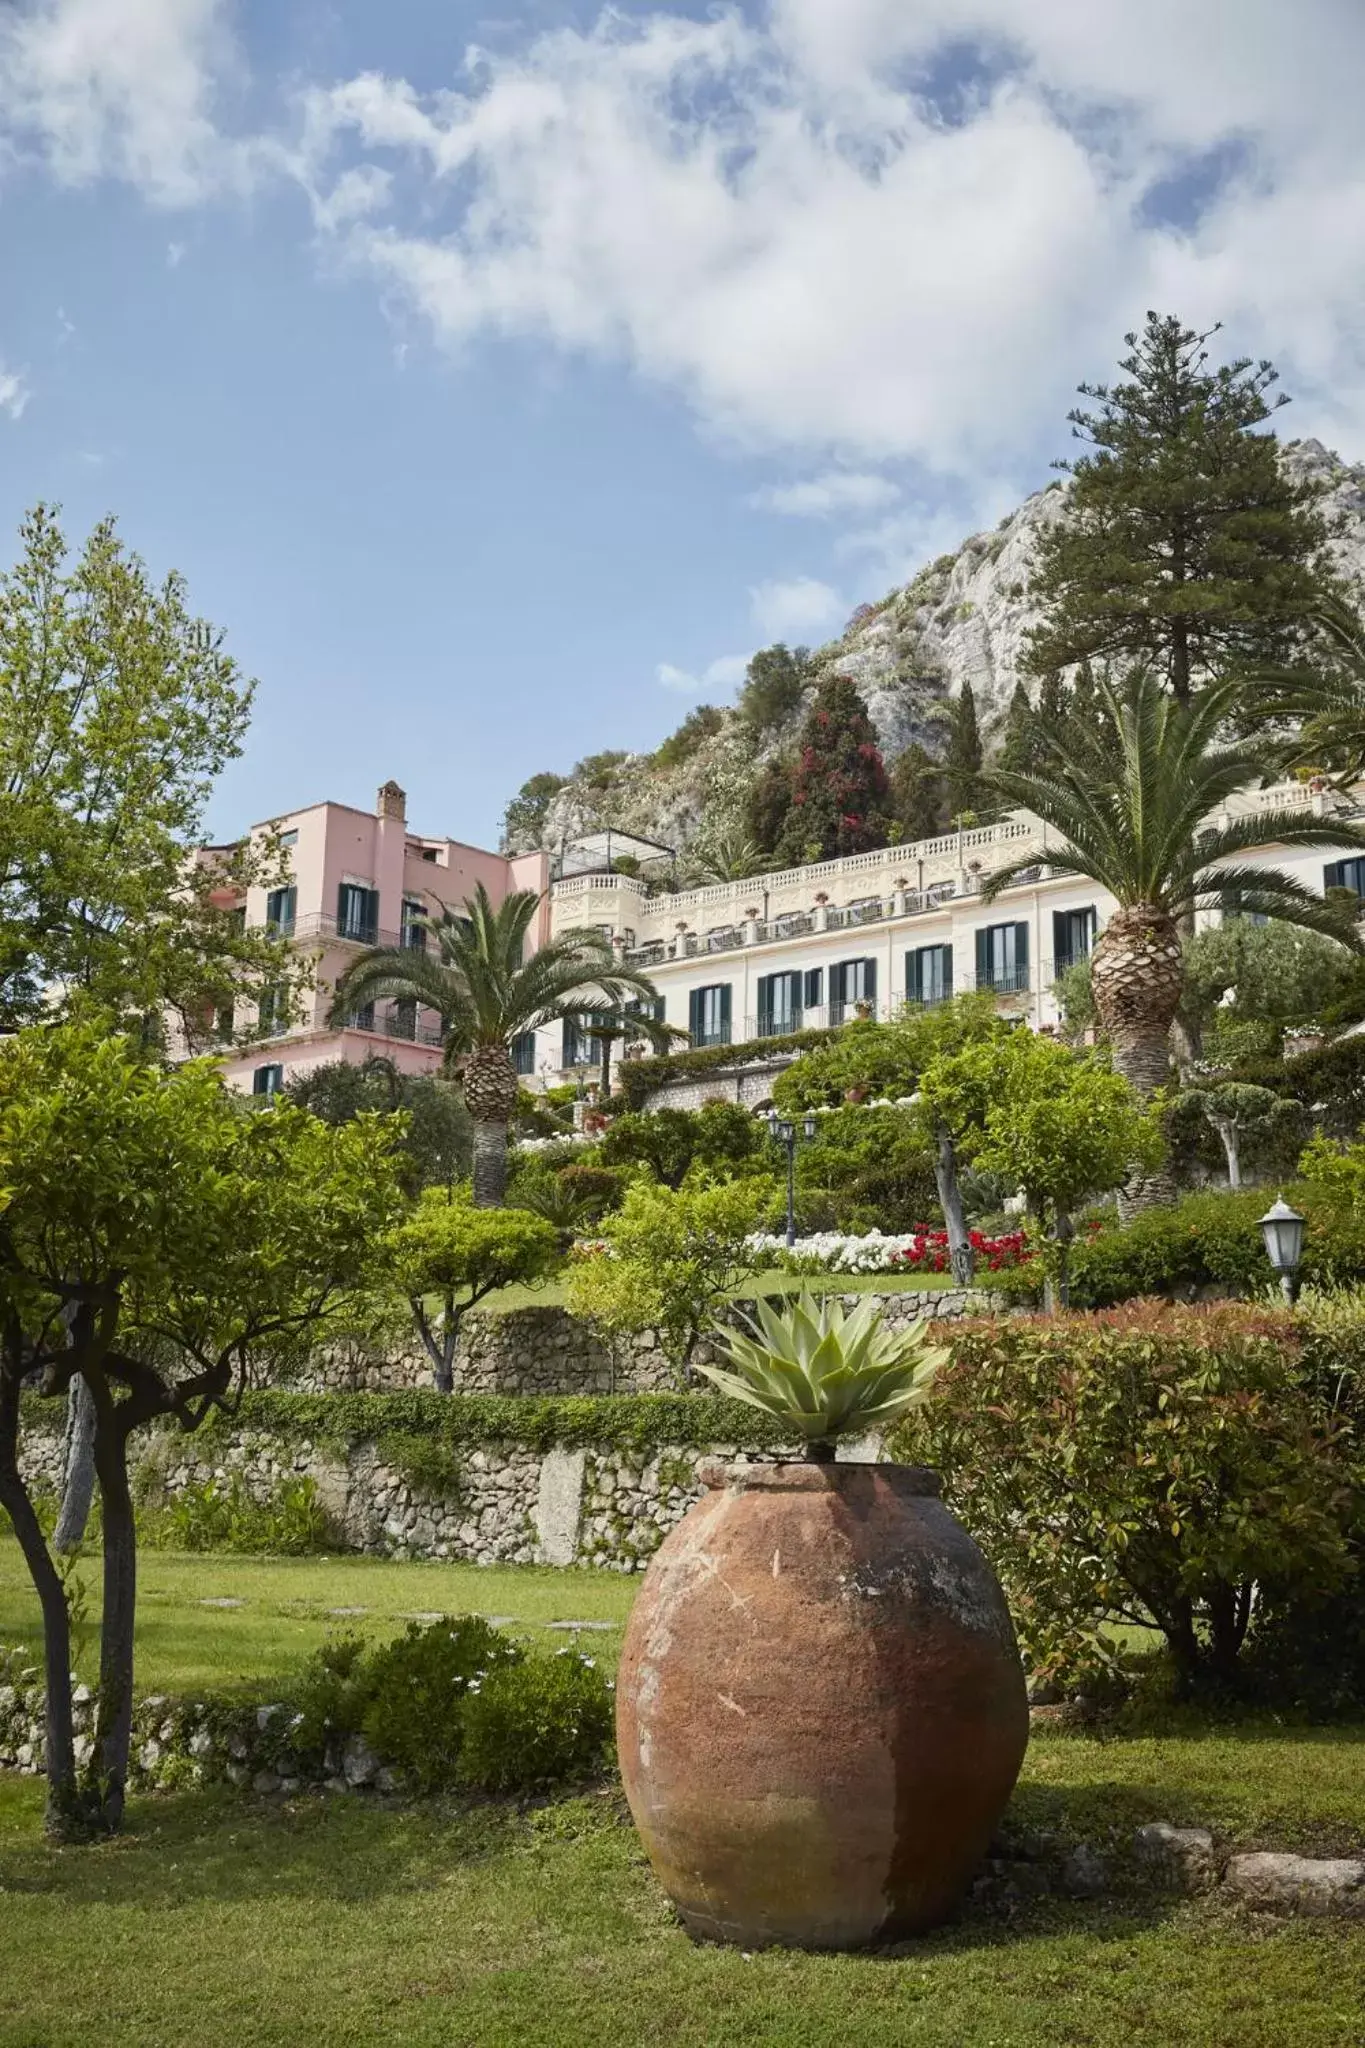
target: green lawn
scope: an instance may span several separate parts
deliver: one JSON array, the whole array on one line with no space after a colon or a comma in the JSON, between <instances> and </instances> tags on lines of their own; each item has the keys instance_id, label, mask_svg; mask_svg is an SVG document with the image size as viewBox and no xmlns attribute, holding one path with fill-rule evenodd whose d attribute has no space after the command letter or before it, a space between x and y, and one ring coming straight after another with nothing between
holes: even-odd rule
<instances>
[{"instance_id":1,"label":"green lawn","mask_svg":"<svg viewBox=\"0 0 1365 2048\"><path fill-rule=\"evenodd\" d=\"M817 1293L888 1293L952 1288L955 1284L951 1273L823 1274L801 1277L782 1271L767 1271L746 1282L736 1292L736 1299L795 1292L805 1285ZM566 1298L563 1278L556 1278L539 1287L514 1286L495 1291L483 1299L481 1309L501 1313L532 1307L563 1306ZM981 1275L981 1284L989 1286L989 1275Z\"/></svg>"},{"instance_id":2,"label":"green lawn","mask_svg":"<svg viewBox=\"0 0 1365 2048\"><path fill-rule=\"evenodd\" d=\"M1212 1904L1035 1905L1012 1921L969 1915L948 1931L878 1957L819 1957L695 1947L674 1923L613 1796L589 1796L520 1814L505 1808L382 1807L318 1795L279 1809L202 1795L134 1801L125 1837L93 1849L52 1851L39 1838L40 1788L0 1777L0 1885L4 1888L0 2042L16 2048L81 2048L91 2041L140 2048L218 2048L218 2044L440 2044L440 2048L594 2048L650 2042L692 2048L754 2042L792 2048L1228 2048L1359 2048L1365 2011L1365 1928L1310 1923L1254 1925Z\"/></svg>"},{"instance_id":3,"label":"green lawn","mask_svg":"<svg viewBox=\"0 0 1365 2048\"><path fill-rule=\"evenodd\" d=\"M693 1946L676 1926L610 1793L518 1812L500 1807L387 1807L313 1794L281 1807L218 1794L135 1800L126 1836L91 1850L52 1851L40 1839L41 1787L0 1773L0 2048L89 2042L192 2048L201 2043L600 2044L930 2044L1038 2048L1186 2048L1356 2048L1365 2036L1365 1926L1256 1925L1212 1903L1037 1904L1012 1921L971 1913L951 1930L888 1957L742 1956ZM336 1559L269 1560L148 1554L143 1558L138 1680L143 1690L273 1684L333 1628L392 1631L406 1614L469 1610L509 1617L529 1636L556 1620L624 1620L639 1582L631 1575ZM1012 1814L1020 1823L1099 1843L1151 1817L1208 1824L1238 1843L1331 1853L1365 1849L1365 1728L1291 1731L1265 1726L1210 1730L1195 1724L1160 1737L1101 1739L1041 1730L1033 1740ZM0 1542L0 1641L36 1640L35 1611L14 1543ZM594 1637L594 1650L614 1662L620 1627Z\"/></svg>"},{"instance_id":4,"label":"green lawn","mask_svg":"<svg viewBox=\"0 0 1365 2048\"><path fill-rule=\"evenodd\" d=\"M258 1688L288 1673L330 1634L353 1630L387 1636L398 1632L410 1615L471 1611L506 1619L521 1633L552 1639L546 1625L558 1621L611 1621L619 1626L602 1634L602 1650L614 1663L619 1632L639 1582L632 1576L592 1570L400 1562L361 1557L282 1559L178 1554L144 1550L139 1555L137 1678L141 1691L191 1692L198 1688ZM36 1606L16 1542L0 1537L0 1643L40 1643ZM97 1559L82 1565L92 1623L98 1622L100 1580ZM92 1628L80 1661L83 1673L93 1679L98 1659ZM239 1600L240 1607L207 1606L205 1602Z\"/></svg>"}]
</instances>

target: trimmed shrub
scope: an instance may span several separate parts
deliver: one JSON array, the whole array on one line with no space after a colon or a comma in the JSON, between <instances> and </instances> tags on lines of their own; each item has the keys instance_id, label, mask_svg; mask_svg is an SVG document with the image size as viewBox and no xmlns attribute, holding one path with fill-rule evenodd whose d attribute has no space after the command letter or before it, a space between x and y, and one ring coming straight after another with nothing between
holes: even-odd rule
<instances>
[{"instance_id":1,"label":"trimmed shrub","mask_svg":"<svg viewBox=\"0 0 1365 2048\"><path fill-rule=\"evenodd\" d=\"M399 1770L411 1788L425 1793L447 1788L455 1779L463 1737L463 1705L469 1689L521 1662L523 1651L484 1619L472 1615L422 1626L410 1622L404 1634L370 1655L364 1669L365 1703L360 1729L378 1757Z\"/></svg>"},{"instance_id":2,"label":"trimmed shrub","mask_svg":"<svg viewBox=\"0 0 1365 2048\"><path fill-rule=\"evenodd\" d=\"M347 1739L361 1734L380 1763L399 1773L406 1788L426 1795L464 1784L492 1792L522 1793L583 1779L602 1769L612 1736L612 1691L593 1660L572 1650L528 1654L520 1645L478 1615L408 1626L404 1634L375 1648L353 1634L334 1639L307 1662L291 1692L291 1738L296 1750L318 1762L336 1760Z\"/></svg>"},{"instance_id":3,"label":"trimmed shrub","mask_svg":"<svg viewBox=\"0 0 1365 2048\"><path fill-rule=\"evenodd\" d=\"M1205 1289L1220 1289L1241 1297L1262 1293L1274 1284L1257 1221L1273 1197L1264 1189L1190 1195L1172 1207L1145 1211L1128 1224L1094 1227L1076 1239L1070 1257L1070 1300L1075 1309L1100 1309L1148 1295L1192 1299ZM1302 1274L1305 1284L1343 1285L1365 1278L1365 1222L1321 1191L1297 1182L1287 1188L1287 1197L1307 1218ZM1003 1286L1027 1296L1036 1296L1040 1278L1026 1266L1002 1277Z\"/></svg>"},{"instance_id":4,"label":"trimmed shrub","mask_svg":"<svg viewBox=\"0 0 1365 2048\"><path fill-rule=\"evenodd\" d=\"M493 1793L536 1791L582 1780L600 1768L613 1736L613 1691L590 1657L566 1648L552 1655L529 1658L519 1664L494 1670L480 1683L469 1686L463 1707L463 1737L457 1775L462 1783Z\"/></svg>"},{"instance_id":5,"label":"trimmed shrub","mask_svg":"<svg viewBox=\"0 0 1365 2048\"><path fill-rule=\"evenodd\" d=\"M952 1364L939 1376L934 1399L896 1434L896 1455L941 1469L947 1499L990 1556L1006 1588L1028 1662L1039 1677L1083 1680L1121 1665L1114 1623L1154 1628L1166 1639L1181 1692L1235 1685L1256 1589L1279 1608L1296 1609L1346 1585L1354 1568L1349 1528L1359 1481L1349 1430L1322 1390L1319 1361L1305 1355L1304 1330L1290 1311L1227 1306L1185 1308L1148 1303L1109 1313L962 1325L952 1336Z\"/></svg>"}]
</instances>

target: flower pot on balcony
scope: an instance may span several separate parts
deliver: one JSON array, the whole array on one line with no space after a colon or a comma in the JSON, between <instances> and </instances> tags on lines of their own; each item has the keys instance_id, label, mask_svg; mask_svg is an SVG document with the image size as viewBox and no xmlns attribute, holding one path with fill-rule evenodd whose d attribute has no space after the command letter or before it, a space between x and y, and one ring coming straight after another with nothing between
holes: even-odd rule
<instances>
[{"instance_id":1,"label":"flower pot on balcony","mask_svg":"<svg viewBox=\"0 0 1365 2048\"><path fill-rule=\"evenodd\" d=\"M856 1105L865 1103L868 1098L869 1090L866 1084L855 1084L844 1090L844 1099L846 1103Z\"/></svg>"},{"instance_id":2,"label":"flower pot on balcony","mask_svg":"<svg viewBox=\"0 0 1365 2048\"><path fill-rule=\"evenodd\" d=\"M618 1747L627 1797L656 1874L694 1935L742 1944L847 1949L914 1934L944 1921L962 1898L1012 1790L1028 1738L1025 1684L1002 1592L981 1553L939 1500L937 1475L915 1467L812 1463L702 1468L708 1491L665 1542L648 1569L626 1633L617 1692Z\"/></svg>"}]
</instances>

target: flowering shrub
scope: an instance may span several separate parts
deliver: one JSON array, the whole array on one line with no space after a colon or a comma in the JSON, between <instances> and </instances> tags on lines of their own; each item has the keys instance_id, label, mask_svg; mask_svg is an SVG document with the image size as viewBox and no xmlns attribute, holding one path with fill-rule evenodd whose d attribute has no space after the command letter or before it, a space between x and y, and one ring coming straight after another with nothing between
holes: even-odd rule
<instances>
[{"instance_id":1,"label":"flowering shrub","mask_svg":"<svg viewBox=\"0 0 1365 2048\"><path fill-rule=\"evenodd\" d=\"M908 1234L888 1234L876 1229L857 1235L829 1231L798 1238L790 1248L779 1235L760 1235L749 1241L759 1261L799 1273L859 1273L944 1272L950 1267L947 1232L921 1225ZM1025 1263L1032 1255L1021 1230L990 1237L973 1230L969 1235L980 1266L993 1273Z\"/></svg>"}]
</instances>

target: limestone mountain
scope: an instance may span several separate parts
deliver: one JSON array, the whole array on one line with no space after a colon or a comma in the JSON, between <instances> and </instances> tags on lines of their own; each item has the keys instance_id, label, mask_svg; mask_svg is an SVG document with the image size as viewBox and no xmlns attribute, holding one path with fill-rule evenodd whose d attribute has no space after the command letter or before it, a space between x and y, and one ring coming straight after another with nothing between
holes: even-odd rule
<instances>
[{"instance_id":1,"label":"limestone mountain","mask_svg":"<svg viewBox=\"0 0 1365 2048\"><path fill-rule=\"evenodd\" d=\"M915 741L937 756L942 754L949 702L969 682L988 743L997 735L1023 665L1026 634L1035 620L1026 598L1037 536L1065 512L1069 484L1061 478L1032 494L990 532L975 533L875 604L859 606L841 637L813 652L808 672L811 689L827 674L849 675L862 694L888 764ZM656 754L594 755L576 771L543 793L543 800L509 819L508 850L553 849L584 832L612 825L698 854L743 834L746 798L764 764L789 745L800 707L787 723L756 737L734 708L696 724L695 744L679 734ZM1322 482L1333 556L1342 574L1365 588L1365 464L1347 464L1315 439L1285 443L1280 459L1294 477Z\"/></svg>"}]
</instances>

